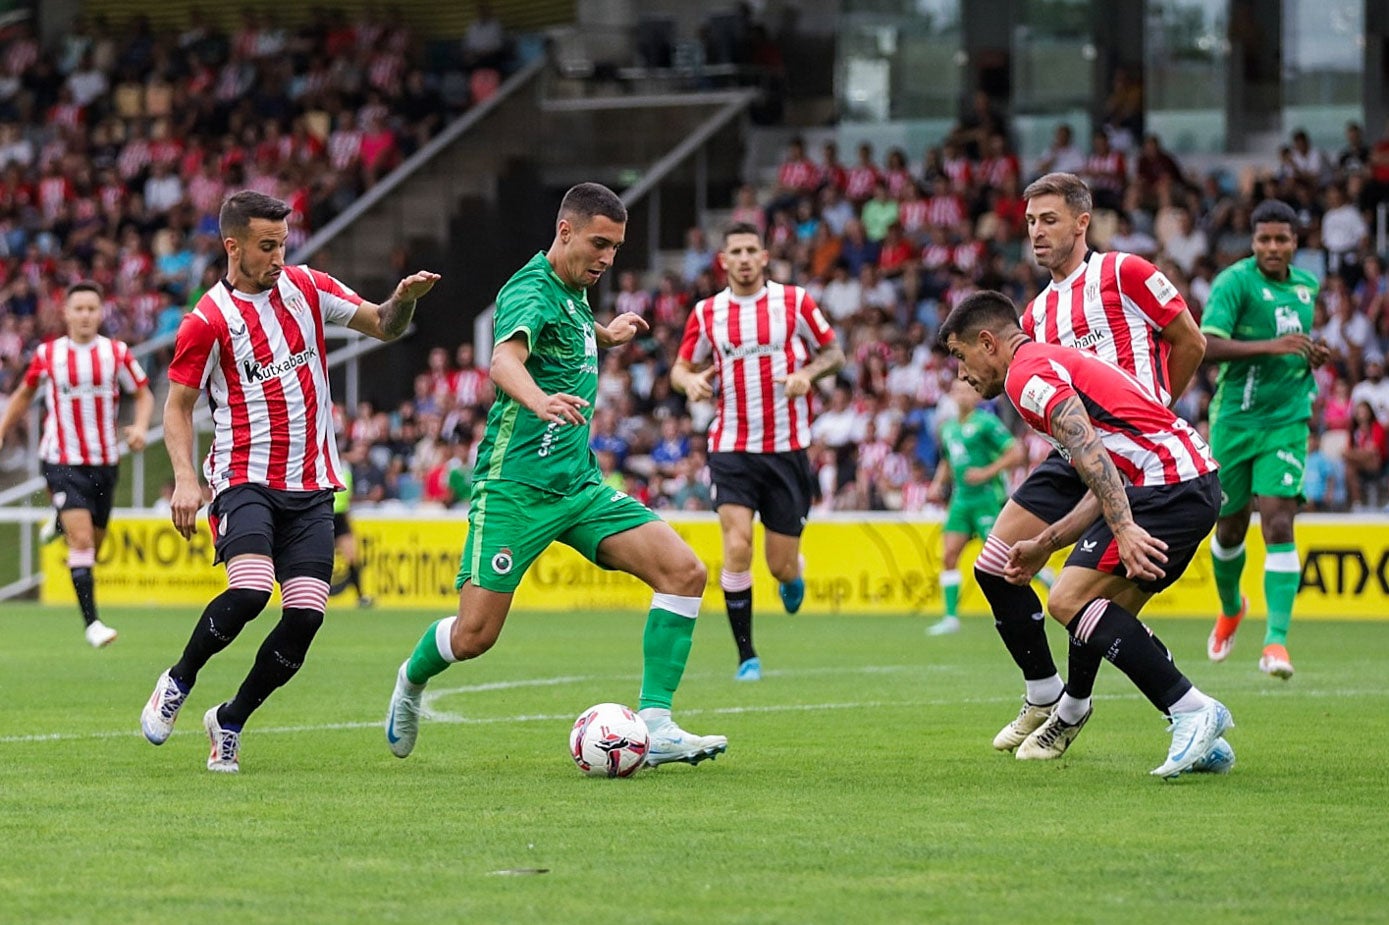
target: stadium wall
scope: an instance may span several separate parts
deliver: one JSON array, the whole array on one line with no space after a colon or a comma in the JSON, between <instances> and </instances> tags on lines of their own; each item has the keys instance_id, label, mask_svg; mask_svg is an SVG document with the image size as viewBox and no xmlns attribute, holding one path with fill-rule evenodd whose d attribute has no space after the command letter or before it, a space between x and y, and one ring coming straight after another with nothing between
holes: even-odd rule
<instances>
[{"instance_id":1,"label":"stadium wall","mask_svg":"<svg viewBox=\"0 0 1389 925\"><path fill-rule=\"evenodd\" d=\"M808 563L805 613L938 614L941 608L939 589L941 521L888 515L817 516L802 544ZM224 570L212 565L212 545L204 522L192 542L184 543L167 518L128 510L116 511L96 570L100 603L198 608L225 588ZM457 598L453 585L467 524L456 514L405 515L400 512L355 511L353 521L363 567L364 589L382 606L452 611ZM1297 617L1389 619L1389 519L1303 514L1296 528L1303 569ZM536 562L516 595L516 607L525 610L605 609L643 611L649 605L650 591L628 575L595 569L570 548L556 544ZM1208 547L1203 547L1182 579L1144 611L1154 615L1209 617L1217 607ZM709 607L717 606L721 551L717 519L709 514L671 517L673 525L709 566ZM42 549L43 602L76 604L65 562L66 546L58 539ZM1255 615L1263 611L1261 575L1264 551L1256 529L1250 533L1245 589ZM961 612L984 615L987 607L971 576L977 543L971 543L959 565L966 578L961 598ZM776 609L776 584L759 559L754 569L756 595L766 612Z\"/></svg>"}]
</instances>

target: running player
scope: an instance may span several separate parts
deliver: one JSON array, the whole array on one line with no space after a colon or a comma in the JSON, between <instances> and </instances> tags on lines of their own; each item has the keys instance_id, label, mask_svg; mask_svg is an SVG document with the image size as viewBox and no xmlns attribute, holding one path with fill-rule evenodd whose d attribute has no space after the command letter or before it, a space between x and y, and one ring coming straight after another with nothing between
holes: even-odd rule
<instances>
[{"instance_id":1,"label":"running player","mask_svg":"<svg viewBox=\"0 0 1389 925\"><path fill-rule=\"evenodd\" d=\"M1222 733L1233 726L1228 709L1193 686L1135 615L1147 600L1178 579L1215 522L1221 498L1217 467L1200 435L1151 395L1141 381L1086 351L1035 342L1019 328L1014 303L1001 293L984 291L965 298L939 328L939 340L960 363L960 376L987 399L1006 392L1027 424L1051 442L1097 499L1103 515L1086 529L1050 591L1047 610L1067 629L1072 645L1114 663L1171 722L1172 741L1165 761L1150 773L1171 779L1204 763L1223 742ZM1089 719L1089 710L1072 723L1055 710L1019 748L1019 757L1059 757Z\"/></svg>"},{"instance_id":2,"label":"running player","mask_svg":"<svg viewBox=\"0 0 1389 925\"><path fill-rule=\"evenodd\" d=\"M47 409L39 452L44 476L68 547L67 561L89 644L100 649L116 639L117 631L100 621L95 600L93 568L107 531L118 474L117 410L121 393L135 395L134 420L123 432L130 450L143 450L154 403L145 373L125 343L99 334L104 312L102 288L93 281L74 282L66 291L63 316L68 334L38 347L19 387L12 394L0 422L0 442L28 410L35 395L44 390Z\"/></svg>"},{"instance_id":3,"label":"running player","mask_svg":"<svg viewBox=\"0 0 1389 925\"><path fill-rule=\"evenodd\" d=\"M457 614L433 623L398 670L385 725L388 747L397 757L407 757L415 747L425 683L455 662L481 656L495 644L509 613L515 589L534 560L556 540L571 546L599 567L624 571L645 581L654 591L643 638L644 669L638 710L651 732L648 764L697 763L727 750L726 737L688 734L671 719L671 704L686 664L707 575L704 564L670 526L630 496L605 486L590 446L590 410L597 395L599 348L625 344L648 325L637 315L624 313L605 326L595 323L586 292L609 269L625 237L627 211L619 197L601 184L581 183L567 192L560 206L553 243L514 274L498 295L490 377L499 390L478 452L469 512L469 527L456 584L460 592Z\"/></svg>"},{"instance_id":4,"label":"running player","mask_svg":"<svg viewBox=\"0 0 1389 925\"><path fill-rule=\"evenodd\" d=\"M422 270L401 280L386 303L371 304L331 276L305 266L284 266L290 205L255 191L240 191L225 200L218 219L228 260L227 276L205 294L183 320L177 335L164 417L166 441L175 476L170 518L184 539L192 538L203 496L193 460L195 404L205 389L213 412L214 438L202 469L214 495L208 516L218 562L226 563L229 588L207 604L178 661L161 674L140 718L143 734L154 746L164 744L205 663L225 648L268 605L275 582L281 584L282 616L265 638L246 677L233 699L208 708L202 719L212 745L206 768L219 772L238 772L242 727L256 708L297 673L323 620L333 563L332 493L342 488L324 343L324 323L340 324L383 341L399 338L409 325L418 299L430 291L439 276Z\"/></svg>"},{"instance_id":5,"label":"running player","mask_svg":"<svg viewBox=\"0 0 1389 925\"><path fill-rule=\"evenodd\" d=\"M762 665L753 644L752 578L751 574L753 517L759 514L764 527L766 560L787 611L794 614L803 602L805 590L800 540L812 502L814 483L807 455L811 413L809 394L815 381L840 369L846 360L833 331L810 295L799 287L766 280L768 254L756 226L738 222L726 229L719 259L730 280L727 289L699 303L690 314L671 379L673 388L695 402L711 397L718 382L718 412L709 434L709 464L713 485L713 502L720 520L724 558L720 581L739 660L736 680L760 681Z\"/></svg>"},{"instance_id":6,"label":"running player","mask_svg":"<svg viewBox=\"0 0 1389 925\"><path fill-rule=\"evenodd\" d=\"M1319 286L1315 275L1291 265L1297 244L1298 219L1292 207L1272 199L1257 206L1251 215L1253 255L1228 267L1216 277L1201 325L1207 337L1207 359L1222 364L1209 412L1212 449L1220 463L1224 498L1211 545L1212 567L1222 610L1208 639L1208 657L1216 662L1227 659L1248 604L1240 590L1251 511L1257 501L1266 553L1263 581L1268 613L1260 671L1287 680L1295 672L1285 645L1302 572L1294 537L1294 520L1300 503L1312 405L1317 386L1311 370L1328 360L1329 349L1309 336Z\"/></svg>"}]
</instances>

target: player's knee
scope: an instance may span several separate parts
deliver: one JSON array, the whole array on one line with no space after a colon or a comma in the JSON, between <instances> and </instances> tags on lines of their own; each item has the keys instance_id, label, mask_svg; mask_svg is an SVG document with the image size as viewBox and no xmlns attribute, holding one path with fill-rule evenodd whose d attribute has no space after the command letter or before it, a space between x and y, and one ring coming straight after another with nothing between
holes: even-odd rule
<instances>
[{"instance_id":1,"label":"player's knee","mask_svg":"<svg viewBox=\"0 0 1389 925\"><path fill-rule=\"evenodd\" d=\"M1059 580L1048 593L1047 602L1048 613L1063 625L1068 625L1079 611L1096 596L1093 589L1089 589Z\"/></svg>"},{"instance_id":2,"label":"player's knee","mask_svg":"<svg viewBox=\"0 0 1389 925\"><path fill-rule=\"evenodd\" d=\"M724 548L725 566L735 571L745 571L751 566L752 549L750 539L742 534L725 534L723 544Z\"/></svg>"},{"instance_id":3,"label":"player's knee","mask_svg":"<svg viewBox=\"0 0 1389 925\"><path fill-rule=\"evenodd\" d=\"M450 637L450 644L454 657L460 661L476 658L484 654L494 646L499 636L500 626L495 628L483 625L470 625L461 618L455 621Z\"/></svg>"},{"instance_id":4,"label":"player's knee","mask_svg":"<svg viewBox=\"0 0 1389 925\"><path fill-rule=\"evenodd\" d=\"M266 590L238 587L232 587L223 592L222 598L233 611L247 620L253 619L261 613L269 603L271 596L271 592Z\"/></svg>"},{"instance_id":5,"label":"player's knee","mask_svg":"<svg viewBox=\"0 0 1389 925\"><path fill-rule=\"evenodd\" d=\"M691 551L671 565L665 582L666 588L659 588L656 590L685 596L700 596L704 592L708 576L707 566Z\"/></svg>"}]
</instances>

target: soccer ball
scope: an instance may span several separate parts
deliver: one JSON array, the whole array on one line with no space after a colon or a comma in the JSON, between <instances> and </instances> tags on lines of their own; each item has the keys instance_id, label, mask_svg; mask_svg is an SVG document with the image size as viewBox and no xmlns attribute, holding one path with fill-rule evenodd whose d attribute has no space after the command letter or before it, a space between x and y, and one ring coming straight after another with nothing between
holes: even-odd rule
<instances>
[{"instance_id":1,"label":"soccer ball","mask_svg":"<svg viewBox=\"0 0 1389 925\"><path fill-rule=\"evenodd\" d=\"M570 735L570 752L578 768L589 776L606 777L627 777L633 775L644 765L648 750L648 729L643 719L624 705L613 703L599 703L582 712L573 724Z\"/></svg>"}]
</instances>

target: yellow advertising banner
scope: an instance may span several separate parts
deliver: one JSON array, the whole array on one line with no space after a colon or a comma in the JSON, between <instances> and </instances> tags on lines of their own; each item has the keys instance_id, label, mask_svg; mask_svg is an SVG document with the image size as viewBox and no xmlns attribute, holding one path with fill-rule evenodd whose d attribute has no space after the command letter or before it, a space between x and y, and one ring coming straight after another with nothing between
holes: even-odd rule
<instances>
[{"instance_id":1,"label":"yellow advertising banner","mask_svg":"<svg viewBox=\"0 0 1389 925\"><path fill-rule=\"evenodd\" d=\"M886 516L840 516L813 520L802 540L808 567L804 613L933 614L940 613L941 522ZM200 606L225 588L224 570L213 566L211 542L205 526L186 544L166 519L117 510L96 568L99 601L111 604ZM463 516L434 513L413 517L361 510L353 514L365 591L383 606L450 610L456 605L455 578L466 529ZM1389 520L1308 516L1298 520L1297 535L1303 570L1297 617L1384 619L1389 616ZM517 592L516 607L540 610L596 609L645 610L651 591L630 576L594 568L573 550L557 543L536 561ZM1209 618L1217 608L1208 547L1203 547L1178 583L1150 603L1145 614ZM718 522L710 515L683 515L671 524L709 566L709 606L717 604L721 552ZM61 539L43 548L43 601L75 603ZM1263 613L1262 570L1264 550L1254 521L1243 588L1255 614ZM971 543L959 566L965 577L960 606L963 613L984 614L988 606L972 580L972 563L979 544ZM765 607L776 607L776 583L760 560L754 564L755 594Z\"/></svg>"}]
</instances>

